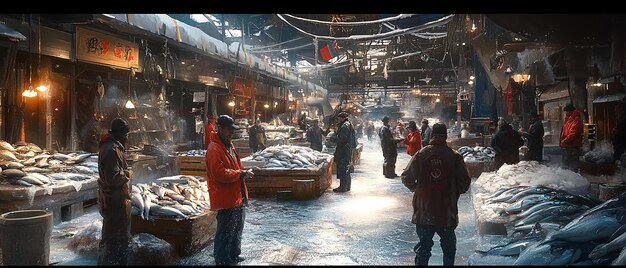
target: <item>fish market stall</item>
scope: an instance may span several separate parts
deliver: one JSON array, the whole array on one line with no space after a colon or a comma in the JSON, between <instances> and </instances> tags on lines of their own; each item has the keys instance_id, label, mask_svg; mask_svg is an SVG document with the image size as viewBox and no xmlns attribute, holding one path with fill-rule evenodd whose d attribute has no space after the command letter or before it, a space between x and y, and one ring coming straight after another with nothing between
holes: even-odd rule
<instances>
[{"instance_id":1,"label":"fish market stall","mask_svg":"<svg viewBox=\"0 0 626 268\"><path fill-rule=\"evenodd\" d=\"M54 225L82 215L84 206L96 203L98 170L97 154L75 152L66 154L58 152L52 152L43 150L34 144L30 143L12 145L4 141L0 141L0 213L18 210L36 209L49 210L53 212Z\"/></svg>"},{"instance_id":2,"label":"fish market stall","mask_svg":"<svg viewBox=\"0 0 626 268\"><path fill-rule=\"evenodd\" d=\"M278 194L285 193L291 194L295 189L300 180L313 180L311 188L309 190L314 197L319 197L332 183L332 174L333 156L328 154L318 152L307 147L282 145L269 147L241 160L245 168L253 168L254 177L247 182L249 197L273 197Z\"/></svg>"},{"instance_id":3,"label":"fish market stall","mask_svg":"<svg viewBox=\"0 0 626 268\"><path fill-rule=\"evenodd\" d=\"M180 256L186 256L205 247L214 236L216 228L216 212L209 210L209 200L208 185L203 177L183 175L158 178L155 182L147 184L141 183L132 185L131 197L132 203L131 230L132 234L141 233L151 234L172 244Z\"/></svg>"},{"instance_id":4,"label":"fish market stall","mask_svg":"<svg viewBox=\"0 0 626 268\"><path fill-rule=\"evenodd\" d=\"M506 235L511 227L531 223L527 219L519 222L520 217L519 213L529 209L534 205L547 200L555 202L566 202L578 205L569 209L573 212L579 210L583 206L592 207L598 204L600 200L587 196L589 183L584 177L577 173L557 167L548 167L535 161L523 161L514 165L505 164L495 172L485 172L471 185L472 199L480 234L493 234ZM566 215L558 220L568 219Z\"/></svg>"},{"instance_id":5,"label":"fish market stall","mask_svg":"<svg viewBox=\"0 0 626 268\"><path fill-rule=\"evenodd\" d=\"M467 170L470 177L478 177L484 172L490 172L495 170L495 164L494 160L495 156L495 150L491 147L473 146L475 147L465 146L461 146L457 151L464 159Z\"/></svg>"}]
</instances>

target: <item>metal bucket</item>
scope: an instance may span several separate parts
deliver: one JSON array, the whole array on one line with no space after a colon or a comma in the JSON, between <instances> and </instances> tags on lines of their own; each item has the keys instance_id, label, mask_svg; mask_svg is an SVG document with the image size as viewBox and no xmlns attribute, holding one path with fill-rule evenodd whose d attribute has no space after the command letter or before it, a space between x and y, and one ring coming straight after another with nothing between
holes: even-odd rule
<instances>
[{"instance_id":1,"label":"metal bucket","mask_svg":"<svg viewBox=\"0 0 626 268\"><path fill-rule=\"evenodd\" d=\"M53 223L53 215L51 211L41 210L23 210L5 213L0 216L0 243L2 250L3 265L49 265L50 245L50 239Z\"/></svg>"}]
</instances>

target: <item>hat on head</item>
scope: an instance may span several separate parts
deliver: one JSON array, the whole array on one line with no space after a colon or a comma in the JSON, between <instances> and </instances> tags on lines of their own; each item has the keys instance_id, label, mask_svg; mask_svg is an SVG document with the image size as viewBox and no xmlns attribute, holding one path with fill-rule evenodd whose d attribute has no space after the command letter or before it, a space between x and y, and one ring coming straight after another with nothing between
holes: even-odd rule
<instances>
[{"instance_id":1,"label":"hat on head","mask_svg":"<svg viewBox=\"0 0 626 268\"><path fill-rule=\"evenodd\" d=\"M382 119L383 122L387 122L391 119L387 116L384 116Z\"/></svg>"},{"instance_id":2,"label":"hat on head","mask_svg":"<svg viewBox=\"0 0 626 268\"><path fill-rule=\"evenodd\" d=\"M435 123L433 126L432 131L432 135L435 136L447 136L447 128L445 124L441 123Z\"/></svg>"},{"instance_id":3,"label":"hat on head","mask_svg":"<svg viewBox=\"0 0 626 268\"><path fill-rule=\"evenodd\" d=\"M566 111L574 111L575 109L576 108L572 105L574 104L568 103L563 110Z\"/></svg>"},{"instance_id":4,"label":"hat on head","mask_svg":"<svg viewBox=\"0 0 626 268\"><path fill-rule=\"evenodd\" d=\"M342 118L346 118L348 117L348 113L344 112L342 112L338 114L337 117Z\"/></svg>"},{"instance_id":5,"label":"hat on head","mask_svg":"<svg viewBox=\"0 0 626 268\"><path fill-rule=\"evenodd\" d=\"M226 115L220 115L217 120L217 125L220 126L233 129L239 129L239 128L237 125L236 126L234 121L230 116Z\"/></svg>"},{"instance_id":6,"label":"hat on head","mask_svg":"<svg viewBox=\"0 0 626 268\"><path fill-rule=\"evenodd\" d=\"M531 110L529 114L530 117L533 118L534 118L538 117L538 114L536 110Z\"/></svg>"},{"instance_id":7,"label":"hat on head","mask_svg":"<svg viewBox=\"0 0 626 268\"><path fill-rule=\"evenodd\" d=\"M410 121L408 124L408 128L411 129L415 129L413 130L417 129L416 122L414 121Z\"/></svg>"},{"instance_id":8,"label":"hat on head","mask_svg":"<svg viewBox=\"0 0 626 268\"><path fill-rule=\"evenodd\" d=\"M111 125L111 133L125 134L129 132L130 132L129 126L127 122L123 119L118 117L118 118L113 119Z\"/></svg>"},{"instance_id":9,"label":"hat on head","mask_svg":"<svg viewBox=\"0 0 626 268\"><path fill-rule=\"evenodd\" d=\"M425 123L428 124L428 120L427 119L423 119L421 122L421 123Z\"/></svg>"}]
</instances>

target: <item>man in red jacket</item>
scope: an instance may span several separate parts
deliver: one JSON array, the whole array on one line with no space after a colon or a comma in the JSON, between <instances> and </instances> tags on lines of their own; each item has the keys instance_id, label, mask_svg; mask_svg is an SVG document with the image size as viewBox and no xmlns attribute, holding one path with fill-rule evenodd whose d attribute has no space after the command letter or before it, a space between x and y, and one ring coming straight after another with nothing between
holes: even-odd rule
<instances>
[{"instance_id":1,"label":"man in red jacket","mask_svg":"<svg viewBox=\"0 0 626 268\"><path fill-rule=\"evenodd\" d=\"M215 117L212 115L208 115L208 122L206 126L204 131L205 139L204 138L205 147L209 147L208 146L210 142L211 133L215 131Z\"/></svg>"},{"instance_id":2,"label":"man in red jacket","mask_svg":"<svg viewBox=\"0 0 626 268\"><path fill-rule=\"evenodd\" d=\"M412 156L420 150L422 146L422 139L419 130L417 129L416 122L414 121L410 121L407 128L409 130L409 134L404 138L404 143L407 144L407 153Z\"/></svg>"},{"instance_id":3,"label":"man in red jacket","mask_svg":"<svg viewBox=\"0 0 626 268\"><path fill-rule=\"evenodd\" d=\"M217 225L214 242L214 256L216 265L234 265L244 260L239 256L241 253L241 240L245 217L245 208L248 198L246 180L252 178L253 172L243 170L239 157L231 141L235 131L238 127L230 116L222 115L217 118L217 132L210 133L210 140L205 157L206 164L208 188L210 201L210 211L217 211Z\"/></svg>"},{"instance_id":4,"label":"man in red jacket","mask_svg":"<svg viewBox=\"0 0 626 268\"><path fill-rule=\"evenodd\" d=\"M578 172L579 158L581 153L583 130L582 122L581 120L580 113L570 102L563 110L566 114L566 119L561 131L560 146L563 150L562 161L565 167L575 172Z\"/></svg>"}]
</instances>

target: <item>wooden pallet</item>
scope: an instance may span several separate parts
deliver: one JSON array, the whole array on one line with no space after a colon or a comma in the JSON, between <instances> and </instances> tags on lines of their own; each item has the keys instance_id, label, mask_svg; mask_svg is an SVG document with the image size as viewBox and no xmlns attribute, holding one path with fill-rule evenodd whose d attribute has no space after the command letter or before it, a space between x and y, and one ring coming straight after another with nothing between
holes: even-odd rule
<instances>
[{"instance_id":1,"label":"wooden pallet","mask_svg":"<svg viewBox=\"0 0 626 268\"><path fill-rule=\"evenodd\" d=\"M277 197L277 192L288 191L292 191L295 184L294 180L313 179L315 186L315 197L321 196L332 184L332 173L331 169L333 164L333 158L331 155L326 163L321 167L315 170L303 169L259 169L254 171L255 176L247 182L249 197L253 198L262 197Z\"/></svg>"},{"instance_id":2,"label":"wooden pallet","mask_svg":"<svg viewBox=\"0 0 626 268\"><path fill-rule=\"evenodd\" d=\"M156 218L149 220L144 220L136 215L131 215L131 231L133 234L140 233L149 233L172 244L180 256L187 256L205 247L214 237L217 225L216 216L218 212L212 211L206 211L201 214L181 220L166 218Z\"/></svg>"}]
</instances>

